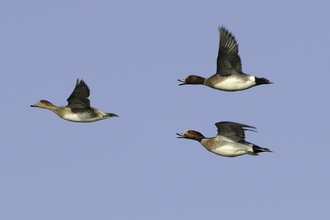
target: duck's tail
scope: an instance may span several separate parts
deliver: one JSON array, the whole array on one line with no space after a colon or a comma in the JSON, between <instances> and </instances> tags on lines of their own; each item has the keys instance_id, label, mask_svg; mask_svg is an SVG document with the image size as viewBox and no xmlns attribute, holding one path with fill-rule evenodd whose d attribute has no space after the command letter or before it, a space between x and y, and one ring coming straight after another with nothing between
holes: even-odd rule
<instances>
[{"instance_id":1,"label":"duck's tail","mask_svg":"<svg viewBox=\"0 0 330 220\"><path fill-rule=\"evenodd\" d=\"M273 152L271 150L267 148L263 148L256 145L252 145L254 146L252 147L255 154L258 155L258 153L265 152Z\"/></svg>"},{"instance_id":2,"label":"duck's tail","mask_svg":"<svg viewBox=\"0 0 330 220\"><path fill-rule=\"evenodd\" d=\"M112 113L107 113L102 117L106 118L117 117L120 117L116 114Z\"/></svg>"},{"instance_id":3,"label":"duck's tail","mask_svg":"<svg viewBox=\"0 0 330 220\"><path fill-rule=\"evenodd\" d=\"M273 83L269 81L269 80L265 78L261 78L255 77L255 79L256 85L269 84L273 84Z\"/></svg>"}]
</instances>

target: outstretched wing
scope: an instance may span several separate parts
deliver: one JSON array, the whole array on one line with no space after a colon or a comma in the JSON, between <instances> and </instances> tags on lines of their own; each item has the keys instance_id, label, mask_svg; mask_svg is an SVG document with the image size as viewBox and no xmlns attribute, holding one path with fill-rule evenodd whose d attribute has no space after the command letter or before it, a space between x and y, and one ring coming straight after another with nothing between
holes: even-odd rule
<instances>
[{"instance_id":1,"label":"outstretched wing","mask_svg":"<svg viewBox=\"0 0 330 220\"><path fill-rule=\"evenodd\" d=\"M251 126L233 122L219 122L215 124L218 129L218 135L223 136L236 142L246 141L245 140L245 130L248 130L255 131L256 128Z\"/></svg>"},{"instance_id":2,"label":"outstretched wing","mask_svg":"<svg viewBox=\"0 0 330 220\"><path fill-rule=\"evenodd\" d=\"M231 70L237 70L238 74L242 72L242 67L241 60L238 54L238 45L236 41L234 36L227 30L223 27L221 27L220 29L219 27L220 36L220 40L218 53L217 62L217 73L221 75L222 76L230 75L231 74Z\"/></svg>"},{"instance_id":3,"label":"outstretched wing","mask_svg":"<svg viewBox=\"0 0 330 220\"><path fill-rule=\"evenodd\" d=\"M68 103L68 107L75 108L89 108L90 106L90 101L88 98L90 94L90 91L88 87L84 81L82 80L77 79L76 85L72 93L68 99L67 98Z\"/></svg>"}]
</instances>

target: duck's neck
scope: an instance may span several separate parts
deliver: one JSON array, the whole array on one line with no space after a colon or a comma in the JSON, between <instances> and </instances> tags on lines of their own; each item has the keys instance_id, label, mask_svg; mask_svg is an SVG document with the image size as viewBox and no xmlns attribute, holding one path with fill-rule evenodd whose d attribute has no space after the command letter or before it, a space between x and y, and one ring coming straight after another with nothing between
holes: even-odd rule
<instances>
[{"instance_id":1,"label":"duck's neck","mask_svg":"<svg viewBox=\"0 0 330 220\"><path fill-rule=\"evenodd\" d=\"M197 142L201 142L205 137L204 135L199 132L195 131L194 140L199 141Z\"/></svg>"},{"instance_id":2,"label":"duck's neck","mask_svg":"<svg viewBox=\"0 0 330 220\"><path fill-rule=\"evenodd\" d=\"M47 105L42 107L44 108L52 111L56 111L59 107L54 105L51 103L50 103Z\"/></svg>"}]
</instances>

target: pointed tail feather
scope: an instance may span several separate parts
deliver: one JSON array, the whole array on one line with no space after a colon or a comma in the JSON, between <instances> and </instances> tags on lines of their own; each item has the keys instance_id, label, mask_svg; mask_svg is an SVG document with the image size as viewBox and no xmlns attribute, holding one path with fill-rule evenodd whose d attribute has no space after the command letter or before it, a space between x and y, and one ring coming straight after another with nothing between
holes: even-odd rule
<instances>
[{"instance_id":1,"label":"pointed tail feather","mask_svg":"<svg viewBox=\"0 0 330 220\"><path fill-rule=\"evenodd\" d=\"M119 117L119 116L113 113L107 113L102 117L106 118L117 117Z\"/></svg>"},{"instance_id":2,"label":"pointed tail feather","mask_svg":"<svg viewBox=\"0 0 330 220\"><path fill-rule=\"evenodd\" d=\"M257 153L255 154L262 152L273 152L271 150L267 148L263 148L256 145L253 145L253 149L254 153Z\"/></svg>"},{"instance_id":3,"label":"pointed tail feather","mask_svg":"<svg viewBox=\"0 0 330 220\"><path fill-rule=\"evenodd\" d=\"M269 80L265 78L261 78L255 77L255 79L256 85L269 84L273 84L273 83L269 81Z\"/></svg>"}]
</instances>

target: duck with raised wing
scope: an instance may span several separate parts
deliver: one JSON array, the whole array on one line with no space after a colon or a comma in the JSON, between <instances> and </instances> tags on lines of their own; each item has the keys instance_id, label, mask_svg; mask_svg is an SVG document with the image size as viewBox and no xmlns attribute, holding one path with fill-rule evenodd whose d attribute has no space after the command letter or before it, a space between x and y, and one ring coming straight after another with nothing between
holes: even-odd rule
<instances>
[{"instance_id":1,"label":"duck with raised wing","mask_svg":"<svg viewBox=\"0 0 330 220\"><path fill-rule=\"evenodd\" d=\"M31 107L37 107L47 109L52 111L60 117L66 120L74 122L92 122L109 118L114 117L118 117L118 115L111 113L107 113L100 110L96 108L90 107L90 101L88 98L90 94L90 90L84 81L77 79L76 85L72 93L68 99L67 98L68 104L67 106L55 106L50 102L46 100L42 100L38 101L35 105L31 105Z\"/></svg>"},{"instance_id":2,"label":"duck with raised wing","mask_svg":"<svg viewBox=\"0 0 330 220\"><path fill-rule=\"evenodd\" d=\"M264 78L260 78L250 75L246 74L242 72L242 65L240 57L238 54L238 45L236 41L234 36L223 27L219 28L220 36L220 40L217 61L217 66L216 73L210 77L206 78L199 76L194 75L190 75L183 80L177 80L183 83L178 85L199 84L208 86L215 89L226 91L238 91L247 89L258 85L267 84L273 84L268 79Z\"/></svg>"},{"instance_id":3,"label":"duck with raised wing","mask_svg":"<svg viewBox=\"0 0 330 220\"><path fill-rule=\"evenodd\" d=\"M199 142L209 151L218 155L228 157L234 157L246 154L253 155L255 156L262 152L273 152L267 148L263 148L249 142L245 141L245 130L250 130L254 131L255 127L250 126L233 122L219 122L215 124L218 129L218 135L212 138L207 138L203 136L200 132L192 130L188 130L181 134L177 133L178 138L183 138L195 140Z\"/></svg>"}]
</instances>

